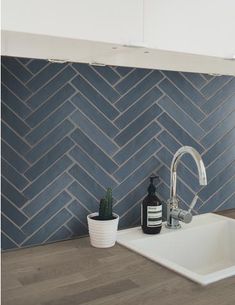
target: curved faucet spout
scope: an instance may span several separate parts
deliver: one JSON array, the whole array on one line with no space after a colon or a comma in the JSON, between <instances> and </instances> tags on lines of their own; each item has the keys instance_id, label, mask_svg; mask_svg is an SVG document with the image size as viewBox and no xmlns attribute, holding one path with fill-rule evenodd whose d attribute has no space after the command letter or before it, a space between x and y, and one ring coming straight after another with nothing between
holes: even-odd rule
<instances>
[{"instance_id":1,"label":"curved faucet spout","mask_svg":"<svg viewBox=\"0 0 235 305\"><path fill-rule=\"evenodd\" d=\"M198 196L196 195L193 200L190 206L188 211L183 210L179 208L179 202L177 198L177 194L176 190L177 184L177 167L182 156L187 153L191 155L195 162L197 166L199 177L199 181L200 185L207 185L207 179L205 167L202 159L199 153L193 148L189 146L183 146L176 152L173 158L171 165L171 170L170 193L170 198L167 202L167 220L166 227L172 229L177 229L181 227L179 221L183 221L183 222L187 223L191 222L192 218L192 214L191 212L197 202Z\"/></svg>"},{"instance_id":2,"label":"curved faucet spout","mask_svg":"<svg viewBox=\"0 0 235 305\"><path fill-rule=\"evenodd\" d=\"M183 155L187 153L191 155L195 162L196 163L199 175L199 181L200 185L207 185L207 179L205 167L202 159L200 155L193 147L187 146L183 146L176 152L173 158L171 165L171 171L170 192L170 197L174 203L174 199L176 199L176 195L177 175L177 167L180 160Z\"/></svg>"}]
</instances>

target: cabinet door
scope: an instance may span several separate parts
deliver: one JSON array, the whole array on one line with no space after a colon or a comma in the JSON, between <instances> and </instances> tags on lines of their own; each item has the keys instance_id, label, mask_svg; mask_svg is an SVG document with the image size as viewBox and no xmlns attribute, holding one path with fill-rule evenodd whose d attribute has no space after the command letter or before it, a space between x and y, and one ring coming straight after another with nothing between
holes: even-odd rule
<instances>
[{"instance_id":1,"label":"cabinet door","mask_svg":"<svg viewBox=\"0 0 235 305\"><path fill-rule=\"evenodd\" d=\"M2 0L3 17L2 24L3 30L60 37L89 40L131 45L138 45L142 42L143 34L143 0L20 0Z\"/></svg>"},{"instance_id":2,"label":"cabinet door","mask_svg":"<svg viewBox=\"0 0 235 305\"><path fill-rule=\"evenodd\" d=\"M221 57L226 58L231 58L235 53L235 0L144 0L144 41L146 45L152 48L181 52Z\"/></svg>"}]
</instances>

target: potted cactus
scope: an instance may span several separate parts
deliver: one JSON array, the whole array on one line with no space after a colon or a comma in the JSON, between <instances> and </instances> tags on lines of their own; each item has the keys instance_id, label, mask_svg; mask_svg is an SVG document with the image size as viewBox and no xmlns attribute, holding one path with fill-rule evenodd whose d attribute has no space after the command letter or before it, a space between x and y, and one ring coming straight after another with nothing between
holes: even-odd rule
<instances>
[{"instance_id":1,"label":"potted cactus","mask_svg":"<svg viewBox=\"0 0 235 305\"><path fill-rule=\"evenodd\" d=\"M93 213L88 215L87 218L91 245L98 248L106 248L114 246L116 241L116 237L119 219L119 216L112 211L113 201L112 193L112 189L108 187L105 198L100 199L99 212Z\"/></svg>"}]
</instances>

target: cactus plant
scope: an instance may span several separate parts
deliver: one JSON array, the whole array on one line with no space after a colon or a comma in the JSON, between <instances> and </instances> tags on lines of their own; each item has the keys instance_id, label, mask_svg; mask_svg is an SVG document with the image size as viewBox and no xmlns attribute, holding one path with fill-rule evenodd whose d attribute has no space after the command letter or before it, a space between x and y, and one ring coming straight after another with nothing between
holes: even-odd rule
<instances>
[{"instance_id":1,"label":"cactus plant","mask_svg":"<svg viewBox=\"0 0 235 305\"><path fill-rule=\"evenodd\" d=\"M105 198L103 198L100 200L99 213L99 219L102 220L110 220L114 218L113 216L112 209L113 200L112 195L112 189L108 187Z\"/></svg>"}]
</instances>

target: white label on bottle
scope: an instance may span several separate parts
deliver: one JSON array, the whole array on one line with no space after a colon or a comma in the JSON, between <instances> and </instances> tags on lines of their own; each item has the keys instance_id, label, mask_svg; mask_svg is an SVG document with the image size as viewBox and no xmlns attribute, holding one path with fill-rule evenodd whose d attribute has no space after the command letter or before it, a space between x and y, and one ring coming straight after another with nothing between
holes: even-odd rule
<instances>
[{"instance_id":1,"label":"white label on bottle","mask_svg":"<svg viewBox=\"0 0 235 305\"><path fill-rule=\"evenodd\" d=\"M147 206L147 226L150 227L156 227L161 226L162 222L162 205L158 205L160 206Z\"/></svg>"}]
</instances>

